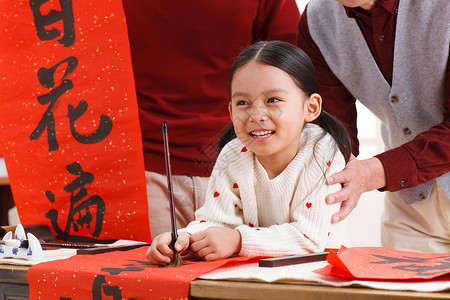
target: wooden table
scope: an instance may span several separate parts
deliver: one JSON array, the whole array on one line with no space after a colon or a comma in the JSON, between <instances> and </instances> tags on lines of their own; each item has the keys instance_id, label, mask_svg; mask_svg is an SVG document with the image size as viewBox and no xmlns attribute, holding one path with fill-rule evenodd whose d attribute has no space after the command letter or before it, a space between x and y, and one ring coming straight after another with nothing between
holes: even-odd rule
<instances>
[{"instance_id":1,"label":"wooden table","mask_svg":"<svg viewBox=\"0 0 450 300\"><path fill-rule=\"evenodd\" d=\"M9 178L7 177L0 177L0 185L9 185Z\"/></svg>"},{"instance_id":2,"label":"wooden table","mask_svg":"<svg viewBox=\"0 0 450 300\"><path fill-rule=\"evenodd\" d=\"M365 300L369 299L382 300L419 299L450 299L450 292L439 292L431 293L400 291L391 291L381 290L359 287L345 287L339 288L326 286L307 284L271 283L246 282L230 281L201 280L199 279L191 282L190 295L193 299L261 299L273 300L280 299L286 300L293 299L302 299ZM22 266L18 266L0 265L0 299L28 299L29 291L27 276L28 267Z\"/></svg>"}]
</instances>

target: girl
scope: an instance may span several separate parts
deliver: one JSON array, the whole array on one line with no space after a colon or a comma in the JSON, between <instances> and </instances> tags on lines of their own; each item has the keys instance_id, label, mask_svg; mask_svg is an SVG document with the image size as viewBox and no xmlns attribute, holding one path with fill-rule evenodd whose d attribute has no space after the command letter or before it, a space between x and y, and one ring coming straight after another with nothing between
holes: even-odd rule
<instances>
[{"instance_id":1,"label":"girl","mask_svg":"<svg viewBox=\"0 0 450 300\"><path fill-rule=\"evenodd\" d=\"M322 101L318 91L315 72L312 63L303 51L289 43L273 41L255 43L242 52L232 66L229 84L230 99L229 110L233 126L237 137L225 145L219 156L209 181L206 204L196 212L196 220L190 223L185 229L179 230L179 236L175 245L176 250L182 252L189 249L196 257L208 260L224 258L237 254L243 256L281 256L323 251L325 247L339 247L341 238L341 223L331 225L331 216L339 210L339 204L329 205L325 204L325 196L340 189L340 185L326 185L326 175L335 173L343 169L350 155L350 140L344 127L322 109ZM167 232L155 237L146 257L153 263L169 263L173 253L170 247L171 233ZM320 126L310 123L316 120Z\"/></svg>"}]
</instances>

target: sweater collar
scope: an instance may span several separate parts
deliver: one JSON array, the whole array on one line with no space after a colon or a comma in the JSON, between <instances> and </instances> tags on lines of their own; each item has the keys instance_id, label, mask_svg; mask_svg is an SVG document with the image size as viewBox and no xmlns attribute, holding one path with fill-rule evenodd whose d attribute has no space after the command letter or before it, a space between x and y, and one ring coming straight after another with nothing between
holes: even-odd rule
<instances>
[{"instance_id":1,"label":"sweater collar","mask_svg":"<svg viewBox=\"0 0 450 300\"><path fill-rule=\"evenodd\" d=\"M378 8L377 6L374 10L383 9L384 9L390 13L395 16L397 14L399 2L401 0L379 0ZM357 17L361 15L365 15L370 16L372 13L365 10L360 7L351 8L344 6L344 7L346 13L349 18L353 18Z\"/></svg>"}]
</instances>

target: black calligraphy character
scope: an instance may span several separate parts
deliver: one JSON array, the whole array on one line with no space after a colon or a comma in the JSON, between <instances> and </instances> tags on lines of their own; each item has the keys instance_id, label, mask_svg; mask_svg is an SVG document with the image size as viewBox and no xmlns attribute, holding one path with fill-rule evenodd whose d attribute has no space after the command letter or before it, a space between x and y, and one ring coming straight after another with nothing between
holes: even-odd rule
<instances>
[{"instance_id":1,"label":"black calligraphy character","mask_svg":"<svg viewBox=\"0 0 450 300\"><path fill-rule=\"evenodd\" d=\"M75 109L72 105L68 104L68 115L70 123L70 129L73 136L77 141L83 144L93 144L101 141L108 136L112 129L112 120L108 117L104 115L101 115L100 120L99 126L92 134L88 135L82 135L78 134L75 128L74 122L86 112L88 104L83 100L81 100Z\"/></svg>"},{"instance_id":2,"label":"black calligraphy character","mask_svg":"<svg viewBox=\"0 0 450 300\"><path fill-rule=\"evenodd\" d=\"M41 6L45 3L51 0L30 0L30 7L32 11L34 19L37 34L40 40L43 41L53 40L61 35L60 31L54 27L47 31L48 26L62 20L64 33L62 38L57 41L66 48L73 45L75 41L74 16L73 11L72 0L59 0L61 11L52 10L47 14L43 15L41 12Z\"/></svg>"},{"instance_id":3,"label":"black calligraphy character","mask_svg":"<svg viewBox=\"0 0 450 300\"><path fill-rule=\"evenodd\" d=\"M30 140L37 140L47 128L47 138L49 146L49 151L54 151L60 149L56 138L55 123L53 112L56 108L59 97L66 92L73 88L72 80L66 79L76 68L78 64L78 61L76 57L69 57L49 69L43 67L38 70L38 78L42 86L50 89L55 86L55 81L54 76L58 67L63 64L68 64L61 80L61 84L49 92L48 94L40 96L37 99L42 106L48 104L47 109L37 126L31 134L30 136Z\"/></svg>"},{"instance_id":4,"label":"black calligraphy character","mask_svg":"<svg viewBox=\"0 0 450 300\"><path fill-rule=\"evenodd\" d=\"M95 300L101 300L102 298L103 292L105 296L113 296L113 300L121 300L122 298L121 290L119 286L112 286L104 285L107 283L105 277L105 275L97 275L93 283L92 292L92 299ZM128 300L136 300L136 298L128 298Z\"/></svg>"},{"instance_id":5,"label":"black calligraphy character","mask_svg":"<svg viewBox=\"0 0 450 300\"><path fill-rule=\"evenodd\" d=\"M79 232L79 226L90 228L93 217L90 212L89 207L96 206L96 218L94 232L91 234L95 237L99 237L102 229L103 220L105 213L105 204L102 198L96 195L90 197L84 201L80 202L83 198L87 196L87 190L84 186L93 182L94 178L93 174L88 172L84 172L78 162L71 163L66 168L71 174L79 176L76 179L64 187L64 191L71 194L70 201L70 205L67 222L64 231L60 228L57 221L58 215L58 211L54 209L49 210L45 216L51 220L52 226L59 238L68 241L88 241L89 239L70 235L70 230L73 226L75 232ZM47 190L46 195L50 201L54 201L54 194L48 191ZM81 215L84 210L84 216Z\"/></svg>"},{"instance_id":6,"label":"black calligraphy character","mask_svg":"<svg viewBox=\"0 0 450 300\"><path fill-rule=\"evenodd\" d=\"M106 296L113 296L113 300L120 300L122 299L120 287L116 286L106 286L105 284L107 283L104 275L97 275L93 283L92 292L92 299L95 300L101 300L103 292L104 291ZM103 286L103 291L101 290Z\"/></svg>"},{"instance_id":7,"label":"black calligraphy character","mask_svg":"<svg viewBox=\"0 0 450 300\"><path fill-rule=\"evenodd\" d=\"M132 265L124 265L124 267L120 268L102 268L101 271L110 273L110 275L118 275L122 272L139 272L145 270L141 267Z\"/></svg>"},{"instance_id":8,"label":"black calligraphy character","mask_svg":"<svg viewBox=\"0 0 450 300\"><path fill-rule=\"evenodd\" d=\"M410 257L405 255L401 257L391 257L382 255L378 255L372 254L372 256L382 259L382 261L370 262L372 264L393 264L392 269L397 269L405 271L413 272L421 276L431 276L439 274L444 274L444 272L450 268L450 255L445 255L438 257Z\"/></svg>"}]
</instances>

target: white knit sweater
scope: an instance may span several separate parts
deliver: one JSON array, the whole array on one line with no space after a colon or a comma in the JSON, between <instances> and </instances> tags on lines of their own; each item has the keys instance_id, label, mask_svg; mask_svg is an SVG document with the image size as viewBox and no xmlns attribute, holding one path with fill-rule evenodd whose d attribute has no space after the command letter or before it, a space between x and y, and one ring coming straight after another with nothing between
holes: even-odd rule
<instances>
[{"instance_id":1,"label":"white knit sweater","mask_svg":"<svg viewBox=\"0 0 450 300\"><path fill-rule=\"evenodd\" d=\"M212 226L222 226L239 230L242 240L240 256L272 256L293 255L312 252L323 251L325 247L339 247L342 234L341 223L331 225L331 216L339 210L340 204L329 205L325 203L325 196L340 189L340 184L330 186L325 183L325 177L341 170L346 166L344 159L332 137L328 134L321 138L324 132L318 125L306 124L302 133L298 153L282 173L270 180L265 170L254 155L237 139L232 140L223 149L218 158L209 182L205 205L196 212L196 220L190 223L186 228L181 230L192 234Z\"/></svg>"}]
</instances>

